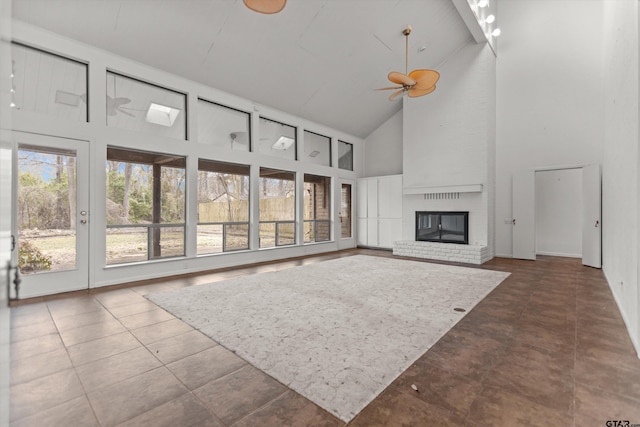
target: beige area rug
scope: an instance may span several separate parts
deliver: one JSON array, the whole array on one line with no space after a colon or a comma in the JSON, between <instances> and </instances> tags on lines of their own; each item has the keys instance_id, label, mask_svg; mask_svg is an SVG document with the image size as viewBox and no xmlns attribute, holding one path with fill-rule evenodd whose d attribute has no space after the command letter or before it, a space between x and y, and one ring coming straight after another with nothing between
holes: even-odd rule
<instances>
[{"instance_id":1,"label":"beige area rug","mask_svg":"<svg viewBox=\"0 0 640 427\"><path fill-rule=\"evenodd\" d=\"M357 255L278 271L257 274L204 285L151 294L148 298L237 354L252 364L343 420L347 423L465 315L452 309L459 307L468 311L510 274L501 272L361 255Z\"/></svg>"}]
</instances>

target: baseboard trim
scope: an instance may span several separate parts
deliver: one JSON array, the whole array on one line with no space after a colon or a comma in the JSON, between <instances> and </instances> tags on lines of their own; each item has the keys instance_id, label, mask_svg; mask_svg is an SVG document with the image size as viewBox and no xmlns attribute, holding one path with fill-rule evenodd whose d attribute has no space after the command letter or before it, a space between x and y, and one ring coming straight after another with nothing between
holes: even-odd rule
<instances>
[{"instance_id":1,"label":"baseboard trim","mask_svg":"<svg viewBox=\"0 0 640 427\"><path fill-rule=\"evenodd\" d=\"M497 257L504 258L513 258L512 254L504 254L497 253L493 256Z\"/></svg>"},{"instance_id":2,"label":"baseboard trim","mask_svg":"<svg viewBox=\"0 0 640 427\"><path fill-rule=\"evenodd\" d=\"M554 252L538 251L537 250L536 255L549 256L563 257L576 258L582 258L582 254L574 254L560 253Z\"/></svg>"},{"instance_id":3,"label":"baseboard trim","mask_svg":"<svg viewBox=\"0 0 640 427\"><path fill-rule=\"evenodd\" d=\"M638 341L637 337L635 337L630 333L631 329L629 326L630 324L628 317L618 297L611 284L611 282L607 276L606 270L603 268L602 270L608 285L611 291L617 306L625 325L627 332L636 351L637 356L640 360L640 344Z\"/></svg>"}]
</instances>

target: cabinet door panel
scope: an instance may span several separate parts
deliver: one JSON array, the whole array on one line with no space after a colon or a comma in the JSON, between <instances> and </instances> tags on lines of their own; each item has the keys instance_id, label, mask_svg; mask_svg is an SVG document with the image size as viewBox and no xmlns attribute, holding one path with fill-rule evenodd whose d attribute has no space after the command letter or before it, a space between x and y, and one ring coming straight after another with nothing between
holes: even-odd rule
<instances>
[{"instance_id":1,"label":"cabinet door panel","mask_svg":"<svg viewBox=\"0 0 640 427\"><path fill-rule=\"evenodd\" d=\"M356 204L357 213L356 214L358 218L367 218L367 203L368 189L367 191L368 184L368 180L364 179L358 179L357 184L356 192L357 198L357 206Z\"/></svg>"},{"instance_id":2,"label":"cabinet door panel","mask_svg":"<svg viewBox=\"0 0 640 427\"><path fill-rule=\"evenodd\" d=\"M367 246L372 246L374 247L379 246L378 237L378 219L374 218L369 218L367 225Z\"/></svg>"},{"instance_id":3,"label":"cabinet door panel","mask_svg":"<svg viewBox=\"0 0 640 427\"><path fill-rule=\"evenodd\" d=\"M378 195L379 217L382 218L402 218L402 176L389 176L379 178L378 183Z\"/></svg>"},{"instance_id":4,"label":"cabinet door panel","mask_svg":"<svg viewBox=\"0 0 640 427\"><path fill-rule=\"evenodd\" d=\"M364 218L357 218L357 245L364 246L368 246L368 219Z\"/></svg>"},{"instance_id":5,"label":"cabinet door panel","mask_svg":"<svg viewBox=\"0 0 640 427\"><path fill-rule=\"evenodd\" d=\"M367 185L367 218L374 218L378 217L378 179L369 179Z\"/></svg>"}]
</instances>

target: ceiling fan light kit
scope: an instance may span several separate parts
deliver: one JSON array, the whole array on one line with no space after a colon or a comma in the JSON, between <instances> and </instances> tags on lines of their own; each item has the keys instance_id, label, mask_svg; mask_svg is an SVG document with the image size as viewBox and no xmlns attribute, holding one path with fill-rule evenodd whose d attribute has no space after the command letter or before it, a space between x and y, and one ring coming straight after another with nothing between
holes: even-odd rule
<instances>
[{"instance_id":1,"label":"ceiling fan light kit","mask_svg":"<svg viewBox=\"0 0 640 427\"><path fill-rule=\"evenodd\" d=\"M279 12L283 10L286 4L286 0L244 0L245 6L253 11L265 14L274 14Z\"/></svg>"},{"instance_id":2,"label":"ceiling fan light kit","mask_svg":"<svg viewBox=\"0 0 640 427\"><path fill-rule=\"evenodd\" d=\"M397 90L389 97L390 101L405 94L412 98L418 97L429 94L435 90L437 82L440 76L438 71L427 69L418 69L408 72L408 38L412 30L411 26L407 26L402 32L405 37L406 56L405 69L405 73L394 71L390 72L388 76L389 81L399 86L388 87L376 89L379 90Z\"/></svg>"}]
</instances>

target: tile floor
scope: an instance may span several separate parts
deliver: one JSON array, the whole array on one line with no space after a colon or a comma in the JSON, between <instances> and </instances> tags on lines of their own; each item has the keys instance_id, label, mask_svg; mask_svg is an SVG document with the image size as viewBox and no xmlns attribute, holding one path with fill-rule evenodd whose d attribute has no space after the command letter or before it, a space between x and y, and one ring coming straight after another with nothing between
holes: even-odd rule
<instances>
[{"instance_id":1,"label":"tile floor","mask_svg":"<svg viewBox=\"0 0 640 427\"><path fill-rule=\"evenodd\" d=\"M11 426L338 426L344 423L144 298L148 292L207 283L239 275L259 273L356 254L391 256L389 252L358 249L151 283L107 291L99 290L12 307ZM481 267L513 273L366 408L348 425L353 426L424 426L429 425L508 426L605 426L606 420L621 419L640 424L640 363L601 271L581 266L579 260L541 257L535 262L496 258Z\"/></svg>"}]
</instances>

